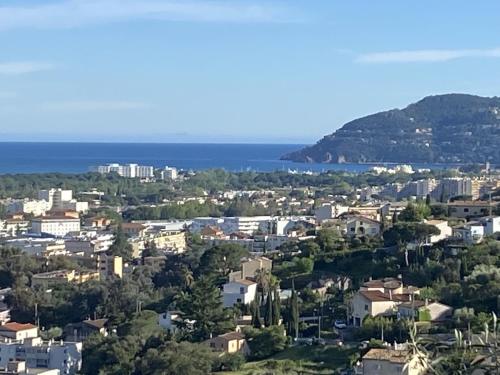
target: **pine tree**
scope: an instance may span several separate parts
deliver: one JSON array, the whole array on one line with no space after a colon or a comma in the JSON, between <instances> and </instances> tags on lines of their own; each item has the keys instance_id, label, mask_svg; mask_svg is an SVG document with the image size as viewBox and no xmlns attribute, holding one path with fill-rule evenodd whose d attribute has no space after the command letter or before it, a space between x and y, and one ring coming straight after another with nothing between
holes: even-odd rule
<instances>
[{"instance_id":1,"label":"pine tree","mask_svg":"<svg viewBox=\"0 0 500 375\"><path fill-rule=\"evenodd\" d=\"M273 324L273 306L271 290L270 289L267 295L266 306L265 324L267 328Z\"/></svg>"},{"instance_id":2,"label":"pine tree","mask_svg":"<svg viewBox=\"0 0 500 375\"><path fill-rule=\"evenodd\" d=\"M272 310L273 315L272 324L275 325L279 325L281 317L281 306L279 294L278 289L277 287L274 288L273 305L273 312Z\"/></svg>"}]
</instances>

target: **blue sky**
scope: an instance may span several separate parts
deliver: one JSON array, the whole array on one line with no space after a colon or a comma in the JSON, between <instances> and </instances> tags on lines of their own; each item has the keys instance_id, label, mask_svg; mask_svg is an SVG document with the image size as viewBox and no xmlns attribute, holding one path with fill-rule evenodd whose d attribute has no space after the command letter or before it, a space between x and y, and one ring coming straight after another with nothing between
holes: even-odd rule
<instances>
[{"instance_id":1,"label":"blue sky","mask_svg":"<svg viewBox=\"0 0 500 375\"><path fill-rule=\"evenodd\" d=\"M499 95L500 79L500 1L471 2L444 0L406 2L402 1L270 0L50 0L14 1L0 0L0 140L104 141L312 143L354 118L382 110L404 106L430 94L458 92L489 96Z\"/></svg>"}]
</instances>

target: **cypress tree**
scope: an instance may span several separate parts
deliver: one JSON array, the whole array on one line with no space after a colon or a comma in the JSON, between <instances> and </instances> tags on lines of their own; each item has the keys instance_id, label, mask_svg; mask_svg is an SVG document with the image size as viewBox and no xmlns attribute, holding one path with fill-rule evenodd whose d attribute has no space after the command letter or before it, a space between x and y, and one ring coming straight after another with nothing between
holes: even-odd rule
<instances>
[{"instance_id":1,"label":"cypress tree","mask_svg":"<svg viewBox=\"0 0 500 375\"><path fill-rule=\"evenodd\" d=\"M273 306L271 290L270 289L267 295L266 306L265 324L267 328L273 324Z\"/></svg>"},{"instance_id":2,"label":"cypress tree","mask_svg":"<svg viewBox=\"0 0 500 375\"><path fill-rule=\"evenodd\" d=\"M261 328L262 326L260 312L260 306L259 301L260 299L259 294L256 294L255 300L251 303L252 322L252 326L255 328Z\"/></svg>"},{"instance_id":3,"label":"cypress tree","mask_svg":"<svg viewBox=\"0 0 500 375\"><path fill-rule=\"evenodd\" d=\"M428 195L427 193L426 198L425 204L428 206L432 205L431 204L431 198L429 193Z\"/></svg>"},{"instance_id":4,"label":"cypress tree","mask_svg":"<svg viewBox=\"0 0 500 375\"><path fill-rule=\"evenodd\" d=\"M299 318L298 299L297 294L295 290L294 282L292 279L292 292L289 304L289 335L294 336L296 339L298 336Z\"/></svg>"},{"instance_id":5,"label":"cypress tree","mask_svg":"<svg viewBox=\"0 0 500 375\"><path fill-rule=\"evenodd\" d=\"M274 288L273 305L273 312L272 310L273 315L272 324L277 326L279 324L281 316L280 317L281 308L280 299L278 289L277 287Z\"/></svg>"}]
</instances>

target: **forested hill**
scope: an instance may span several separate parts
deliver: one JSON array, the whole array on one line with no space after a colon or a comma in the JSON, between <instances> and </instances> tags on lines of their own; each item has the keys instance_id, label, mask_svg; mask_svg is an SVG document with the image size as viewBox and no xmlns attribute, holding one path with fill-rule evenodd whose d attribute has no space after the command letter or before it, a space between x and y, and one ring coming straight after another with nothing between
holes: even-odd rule
<instances>
[{"instance_id":1,"label":"forested hill","mask_svg":"<svg viewBox=\"0 0 500 375\"><path fill-rule=\"evenodd\" d=\"M500 163L500 97L489 98L463 94L447 94L426 97L418 102L410 105L403 109L395 109L374 114L351 121L332 134L326 136L314 145L283 156L283 160L290 160L300 162L325 162L329 163L358 162L411 162L434 163L482 163L488 161L496 164Z\"/></svg>"}]
</instances>

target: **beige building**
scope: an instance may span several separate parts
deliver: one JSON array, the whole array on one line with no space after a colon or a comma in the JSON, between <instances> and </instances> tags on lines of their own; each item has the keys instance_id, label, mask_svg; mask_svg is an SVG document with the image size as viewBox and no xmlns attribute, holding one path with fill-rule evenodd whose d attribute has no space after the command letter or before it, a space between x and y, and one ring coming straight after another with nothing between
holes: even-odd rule
<instances>
[{"instance_id":1,"label":"beige building","mask_svg":"<svg viewBox=\"0 0 500 375\"><path fill-rule=\"evenodd\" d=\"M32 276L32 280L31 283L32 287L50 287L56 285L73 283L77 284L81 284L87 282L91 280L99 280L99 272L95 271L87 271L65 270L59 270L55 271L36 274Z\"/></svg>"},{"instance_id":2,"label":"beige building","mask_svg":"<svg viewBox=\"0 0 500 375\"><path fill-rule=\"evenodd\" d=\"M243 334L239 332L231 332L215 337L207 341L208 345L215 351L224 352L228 354L241 353L245 355L249 354L249 349L247 343Z\"/></svg>"},{"instance_id":3,"label":"beige building","mask_svg":"<svg viewBox=\"0 0 500 375\"><path fill-rule=\"evenodd\" d=\"M114 256L105 254L99 254L97 258L97 269L100 275L101 280L104 280L114 276L121 278L123 277L123 261L122 257L118 256Z\"/></svg>"},{"instance_id":4,"label":"beige building","mask_svg":"<svg viewBox=\"0 0 500 375\"><path fill-rule=\"evenodd\" d=\"M377 205L370 205L350 207L349 206L348 213L352 215L357 215L369 218L376 221L381 221L383 217L385 217L389 214L390 204L388 203Z\"/></svg>"},{"instance_id":5,"label":"beige building","mask_svg":"<svg viewBox=\"0 0 500 375\"><path fill-rule=\"evenodd\" d=\"M138 223L124 223L122 224L121 225L122 229L125 234L130 237L142 237L145 233L147 229L147 227L142 224Z\"/></svg>"},{"instance_id":6,"label":"beige building","mask_svg":"<svg viewBox=\"0 0 500 375\"><path fill-rule=\"evenodd\" d=\"M496 208L497 204L496 202L478 201L456 201L448 203L449 216L454 217L462 218L466 218L488 216L492 210Z\"/></svg>"},{"instance_id":7,"label":"beige building","mask_svg":"<svg viewBox=\"0 0 500 375\"><path fill-rule=\"evenodd\" d=\"M186 233L182 231L171 231L167 232L160 232L154 235L150 241L153 241L158 249L166 249L178 253L184 252L187 248Z\"/></svg>"},{"instance_id":8,"label":"beige building","mask_svg":"<svg viewBox=\"0 0 500 375\"><path fill-rule=\"evenodd\" d=\"M362 361L363 375L418 375L425 374L428 367L426 359L413 354L408 350L381 349L374 348L371 349L363 356Z\"/></svg>"},{"instance_id":9,"label":"beige building","mask_svg":"<svg viewBox=\"0 0 500 375\"><path fill-rule=\"evenodd\" d=\"M381 235L381 224L380 222L367 217L359 216L354 216L347 219L346 226L347 236L364 236L375 237Z\"/></svg>"},{"instance_id":10,"label":"beige building","mask_svg":"<svg viewBox=\"0 0 500 375\"><path fill-rule=\"evenodd\" d=\"M255 258L246 260L241 263L241 270L233 272L229 275L229 281L233 281L244 280L248 278L255 278L259 270L270 271L272 270L272 260L265 257L257 257Z\"/></svg>"}]
</instances>

